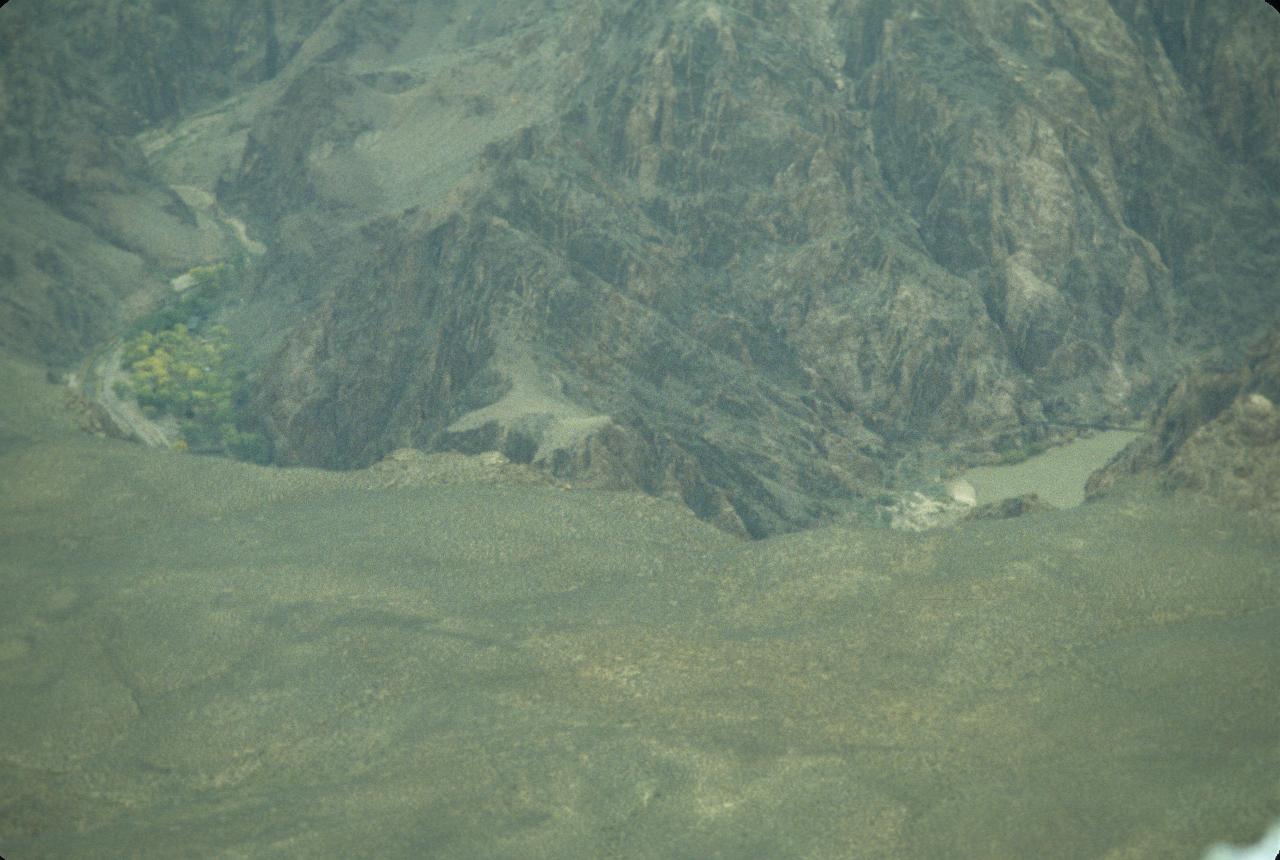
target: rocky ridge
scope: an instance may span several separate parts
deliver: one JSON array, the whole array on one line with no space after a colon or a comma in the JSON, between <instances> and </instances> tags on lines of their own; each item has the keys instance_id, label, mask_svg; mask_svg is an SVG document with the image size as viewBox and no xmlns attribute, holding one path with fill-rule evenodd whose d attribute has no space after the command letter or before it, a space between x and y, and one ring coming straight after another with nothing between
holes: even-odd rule
<instances>
[{"instance_id":1,"label":"rocky ridge","mask_svg":"<svg viewBox=\"0 0 1280 860\"><path fill-rule=\"evenodd\" d=\"M1177 66L1164 47L1174 24L1136 4L1129 12L1050 9L998 17L977 4L890 12L859 3L817 8L668 3L660 14L574 6L570 28L547 16L491 33L485 50L530 74L514 76L496 101L527 98L514 81L558 76L547 117L484 149L465 194L346 237L331 259L369 259L377 267L360 278L339 277L269 365L261 391L262 410L286 461L345 467L370 462L392 445L501 451L571 480L673 496L730 530L759 536L832 516L892 481L901 456L934 446L983 450L1053 433L1053 424L1127 421L1152 404L1175 368L1206 348L1230 350L1273 286L1252 265L1276 250L1260 213L1271 208L1269 150L1227 143L1206 124L1201 91L1219 86L1205 67ZM338 212L352 209L318 170L296 174L264 125L251 168L231 183L253 211L255 187L290 180L272 201L317 194ZM364 104L378 94L348 74L346 99ZM326 158L356 162L360 131ZM487 421L459 434L456 423L485 408ZM1198 49L1234 51L1241 36L1231 29L1221 45ZM1206 163L1232 180L1225 186L1203 177ZM431 87L426 78L396 94L402 100ZM571 422L591 419L593 432L562 432ZM1153 188L1178 204L1152 206ZM268 225L281 213L267 208L256 223Z\"/></svg>"},{"instance_id":2,"label":"rocky ridge","mask_svg":"<svg viewBox=\"0 0 1280 860\"><path fill-rule=\"evenodd\" d=\"M1152 477L1166 492L1203 494L1237 508L1273 515L1280 514L1280 407L1280 326L1255 343L1240 366L1229 370L1201 369L1183 379L1170 391L1153 420L1151 430L1091 477L1086 490L1090 499L1108 495L1132 476Z\"/></svg>"},{"instance_id":3,"label":"rocky ridge","mask_svg":"<svg viewBox=\"0 0 1280 860\"><path fill-rule=\"evenodd\" d=\"M669 496L730 531L759 537L869 508L887 485L907 487L955 461L1054 437L1060 427L1127 422L1151 409L1182 369L1207 353L1228 359L1276 313L1277 90L1280 23L1262 4L1080 3L817 3L554 0L420 5L389 0L229 5L184 24L162 5L122 0L82 8L153 15L155 46L137 54L104 89L134 117L115 137L143 150L138 169L156 188L202 188L267 246L248 304L229 323L259 354L256 407L283 463L362 468L401 448L499 453L565 481ZM186 61L169 49L194 38L202 48Z\"/></svg>"}]
</instances>

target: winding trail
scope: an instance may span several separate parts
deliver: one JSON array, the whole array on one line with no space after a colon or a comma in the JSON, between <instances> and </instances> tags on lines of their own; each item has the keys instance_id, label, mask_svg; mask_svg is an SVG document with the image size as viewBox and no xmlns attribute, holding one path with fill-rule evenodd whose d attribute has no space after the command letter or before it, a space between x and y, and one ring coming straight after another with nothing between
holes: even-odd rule
<instances>
[{"instance_id":1,"label":"winding trail","mask_svg":"<svg viewBox=\"0 0 1280 860\"><path fill-rule=\"evenodd\" d=\"M112 424L120 437L134 439L149 447L171 448L177 440L177 434L145 416L134 401L120 399L114 392L115 382L126 379L121 367L124 343L117 337L94 351L81 366L81 370L69 378L69 385L80 393L85 400L100 407L103 418Z\"/></svg>"}]
</instances>

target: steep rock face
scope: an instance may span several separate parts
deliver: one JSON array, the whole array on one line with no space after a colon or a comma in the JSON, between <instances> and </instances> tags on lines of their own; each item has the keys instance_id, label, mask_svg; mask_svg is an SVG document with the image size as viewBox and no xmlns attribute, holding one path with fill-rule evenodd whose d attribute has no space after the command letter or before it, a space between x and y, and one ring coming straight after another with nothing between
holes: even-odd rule
<instances>
[{"instance_id":1,"label":"steep rock face","mask_svg":"<svg viewBox=\"0 0 1280 860\"><path fill-rule=\"evenodd\" d=\"M1246 108L1275 98L1273 60L1240 82L1236 103L1216 100L1241 77L1244 59L1278 43L1280 26L1259 3L1219 10L1144 3L670 3L530 3L508 11L459 2L451 15L448 63L410 38L309 71L254 130L241 172L224 187L264 227L301 224L313 204L345 220L378 211L377 239L355 227L293 268L314 277L314 309L266 370L258 402L285 461L360 467L398 446L498 448L569 478L677 495L703 514L754 535L795 527L832 513L883 483L898 454L922 444L983 446L1000 437L1051 434L1053 424L1126 420L1148 408L1179 366L1206 348L1232 354L1239 337L1276 312L1266 267L1276 264L1273 123ZM383 142L410 116L434 111L485 144L443 161L444 135L394 154ZM421 208L397 215L408 199L382 177L401 169ZM354 257L369 263L357 281L324 275ZM420 181L420 161L439 163L453 183ZM507 131L499 118L525 104L522 128ZM465 416L501 401L479 424ZM300 138L323 125L322 142Z\"/></svg>"},{"instance_id":2,"label":"steep rock face","mask_svg":"<svg viewBox=\"0 0 1280 860\"><path fill-rule=\"evenodd\" d=\"M224 3L168 3L157 0L15 0L0 13L0 243L0 347L54 364L64 364L112 333L177 271L233 253L232 245L155 172L135 135L160 123L171 122L272 76L284 58L295 52L302 32L319 22L327 2L291 3L277 15L274 0L234 0Z\"/></svg>"},{"instance_id":3,"label":"steep rock face","mask_svg":"<svg viewBox=\"0 0 1280 860\"><path fill-rule=\"evenodd\" d=\"M399 448L496 450L566 481L667 494L728 529L760 536L866 507L885 484L929 477L943 459L1055 433L1058 426L1128 420L1147 411L1184 366L1207 351L1227 359L1277 311L1271 274L1277 267L1277 18L1258 2L914 2L527 0L237 2L193 5L144 0L19 1L23 15L0 17L11 45L29 45L35 98L4 103L5 184L60 230L93 235L37 258L18 217L0 224L4 344L48 356L69 339L84 348L139 283L229 251L185 202L203 196L242 217L270 250L254 274L258 296L229 322L261 364L254 404L283 462L360 468Z\"/></svg>"},{"instance_id":4,"label":"steep rock face","mask_svg":"<svg viewBox=\"0 0 1280 860\"><path fill-rule=\"evenodd\" d=\"M1243 364L1230 371L1199 370L1183 379L1168 393L1147 434L1134 442L1109 464L1091 477L1086 491L1092 499L1113 491L1116 483L1133 474L1151 475L1168 491L1201 493L1240 508L1280 514L1280 407L1280 327L1274 328L1250 349Z\"/></svg>"},{"instance_id":5,"label":"steep rock face","mask_svg":"<svg viewBox=\"0 0 1280 860\"><path fill-rule=\"evenodd\" d=\"M1274 13L1261 4L1223 5L1180 1L1137 6L1128 14L1156 39L1189 91L1199 97L1216 140L1232 155L1257 167L1258 173L1274 191L1280 178L1280 91L1274 83L1280 78L1280 55L1252 34L1275 31Z\"/></svg>"}]
</instances>

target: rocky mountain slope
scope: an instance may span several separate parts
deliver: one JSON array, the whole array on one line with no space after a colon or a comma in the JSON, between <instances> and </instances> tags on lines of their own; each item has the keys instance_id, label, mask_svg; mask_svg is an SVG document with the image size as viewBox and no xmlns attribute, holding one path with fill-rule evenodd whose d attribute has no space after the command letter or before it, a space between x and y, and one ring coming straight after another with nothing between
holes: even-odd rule
<instances>
[{"instance_id":1,"label":"rocky mountain slope","mask_svg":"<svg viewBox=\"0 0 1280 860\"><path fill-rule=\"evenodd\" d=\"M927 477L947 462L1053 435L1060 427L1130 421L1150 410L1183 369L1208 353L1228 359L1276 316L1280 167L1280 19L1260 2L842 2L549 0L423 4L386 0L198 4L180 12L160 2L94 0L66 21L111 19L115 38L91 40L51 11L0 12L2 31L40 19L40 44L65 45L67 74L102 100L116 124L84 132L122 147L114 175L137 177L132 210L199 226L198 215L160 197L193 187L245 220L267 249L246 304L229 323L258 352L257 410L283 464L363 467L400 448L495 450L576 484L632 489L674 498L728 530L757 536L801 527L869 503L887 484ZM101 206L61 207L50 188L9 170L6 182L63 219L96 226ZM104 247L129 249L149 272L170 259L147 243L98 229ZM49 115L84 123L87 99L56 92L43 102ZM7 146L33 145L35 125L6 107ZM48 356L64 318L26 302L51 335L27 348ZM189 258L214 230L190 229L162 250ZM128 293L121 275L89 295L104 306ZM13 251L15 282L30 284L31 265ZM32 295L82 296L47 279Z\"/></svg>"},{"instance_id":2,"label":"rocky mountain slope","mask_svg":"<svg viewBox=\"0 0 1280 860\"><path fill-rule=\"evenodd\" d=\"M1208 496L1237 508L1274 515L1280 513L1280 407L1280 327L1276 327L1251 347L1242 365L1228 370L1201 368L1184 378L1169 392L1153 420L1151 430L1091 477L1086 491L1094 499L1109 494L1131 476L1153 478L1163 489Z\"/></svg>"},{"instance_id":3,"label":"rocky mountain slope","mask_svg":"<svg viewBox=\"0 0 1280 860\"><path fill-rule=\"evenodd\" d=\"M212 85L222 74L221 63L243 47L244 34L227 13L229 4L209 4L202 16L157 3L68 1L51 3L15 2L0 10L0 250L0 345L10 351L63 367L105 338L164 287L164 281L196 262L226 256L232 248L222 231L155 173L133 135L224 95L256 76L247 72Z\"/></svg>"}]
</instances>

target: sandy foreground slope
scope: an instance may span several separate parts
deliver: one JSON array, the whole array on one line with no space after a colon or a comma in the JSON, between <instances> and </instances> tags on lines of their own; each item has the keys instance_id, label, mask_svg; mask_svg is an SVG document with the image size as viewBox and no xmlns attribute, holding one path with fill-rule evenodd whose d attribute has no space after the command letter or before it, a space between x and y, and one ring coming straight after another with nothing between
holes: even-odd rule
<instances>
[{"instance_id":1,"label":"sandy foreground slope","mask_svg":"<svg viewBox=\"0 0 1280 860\"><path fill-rule=\"evenodd\" d=\"M830 527L752 543L732 538L669 504L641 497L499 482L465 458L441 459L410 482L380 482L376 473L270 469L156 450L75 432L56 388L36 368L5 360L0 382L0 853L7 857L337 856L488 857L1197 857L1215 840L1253 841L1280 809L1280 538L1269 521L1131 492L1073 510L921 534Z\"/></svg>"}]
</instances>

